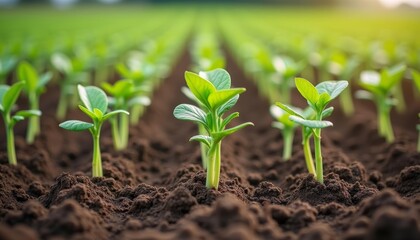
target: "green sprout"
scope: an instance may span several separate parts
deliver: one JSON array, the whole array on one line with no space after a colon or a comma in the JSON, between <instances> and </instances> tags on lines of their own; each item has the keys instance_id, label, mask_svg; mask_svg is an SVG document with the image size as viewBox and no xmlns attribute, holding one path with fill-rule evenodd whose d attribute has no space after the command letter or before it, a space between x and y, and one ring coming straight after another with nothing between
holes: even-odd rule
<instances>
[{"instance_id":1,"label":"green sprout","mask_svg":"<svg viewBox=\"0 0 420 240\"><path fill-rule=\"evenodd\" d=\"M280 57L281 56L277 56L273 58L273 66L276 73L273 80L276 87L273 89L277 89L278 85L280 89L280 93L281 101L286 104L290 104L291 100L291 96L290 95L292 86L293 88L292 82L295 77L304 69L304 62L297 62L290 58L284 56Z\"/></svg>"},{"instance_id":2,"label":"green sprout","mask_svg":"<svg viewBox=\"0 0 420 240\"><path fill-rule=\"evenodd\" d=\"M177 119L195 122L202 125L207 130L207 135L197 135L190 138L190 141L194 140L203 143L208 147L207 158L207 168L206 187L211 188L218 189L220 175L221 159L221 142L227 136L247 126L254 125L250 121L231 128L226 129L227 125L235 118L239 116L238 112L232 113L225 118L222 116L237 103L240 94L247 90L244 88L231 88L231 81L229 73L221 68L213 71L202 74L202 76L191 72L185 72L185 77L187 85L189 89L195 97L205 109L205 111L193 105L187 104L180 104L174 110L173 114Z\"/></svg>"},{"instance_id":3,"label":"green sprout","mask_svg":"<svg viewBox=\"0 0 420 240\"><path fill-rule=\"evenodd\" d=\"M353 78L356 71L360 64L360 60L356 56L348 57L342 52L337 52L331 55L331 59L329 63L328 69L331 75L336 79L346 79L350 81ZM354 113L354 106L351 93L351 89L350 86L343 91L339 98L340 102L341 109L342 109L345 115L349 116Z\"/></svg>"},{"instance_id":4,"label":"green sprout","mask_svg":"<svg viewBox=\"0 0 420 240\"><path fill-rule=\"evenodd\" d=\"M55 69L62 74L63 74L64 78L59 81L60 91L60 95L56 112L56 116L58 120L63 120L65 117L68 109L71 104L75 106L78 101L76 91L77 93L77 85L86 82L87 78L87 73L83 70L85 70L87 64L86 60L81 60L80 58L76 58L70 59L65 54L61 53L54 53L51 57L51 62Z\"/></svg>"},{"instance_id":5,"label":"green sprout","mask_svg":"<svg viewBox=\"0 0 420 240\"><path fill-rule=\"evenodd\" d=\"M323 183L323 168L321 142L321 129L332 126L331 122L322 119L332 114L333 107L326 108L329 103L338 96L348 86L348 82L343 80L339 81L324 81L315 86L311 84L308 80L301 78L295 78L295 85L299 92L307 101L309 106L315 114L315 117L309 116L309 114L303 114L286 105L279 103L275 104L291 115L288 119L303 126L303 141L305 158L309 172L312 173L311 165L309 161L313 159L310 150L309 139L312 135L314 137L315 157L315 178L321 183Z\"/></svg>"},{"instance_id":6,"label":"green sprout","mask_svg":"<svg viewBox=\"0 0 420 240\"><path fill-rule=\"evenodd\" d=\"M48 72L40 76L37 73L33 66L26 62L21 62L18 67L18 76L20 81L24 82L24 88L26 91L29 100L30 110L39 110L39 100L40 96L45 90L46 85L52 79L52 73ZM34 115L29 117L29 122L27 132L27 136L26 140L30 144L34 142L35 138L40 132L40 120L38 115Z\"/></svg>"},{"instance_id":7,"label":"green sprout","mask_svg":"<svg viewBox=\"0 0 420 240\"><path fill-rule=\"evenodd\" d=\"M103 175L100 146L100 136L101 128L104 122L108 119L115 116L120 113L128 115L130 114L124 110L115 110L107 113L108 107L108 99L104 91L98 88L93 86L83 87L82 85L78 85L79 96L83 104L84 105L79 105L80 110L92 119L92 123L76 120L71 120L63 122L59 126L67 130L74 131L78 131L89 130L92 136L93 140L93 148L92 171L92 177L102 177Z\"/></svg>"},{"instance_id":8,"label":"green sprout","mask_svg":"<svg viewBox=\"0 0 420 240\"><path fill-rule=\"evenodd\" d=\"M283 137L284 141L283 150L283 160L286 161L290 159L291 158L293 142L294 133L297 126L297 124L289 119L291 115L276 105L272 105L270 108L270 112L271 114L276 120L277 121L273 122L272 126L281 130ZM297 109L295 109L295 111L300 111Z\"/></svg>"},{"instance_id":9,"label":"green sprout","mask_svg":"<svg viewBox=\"0 0 420 240\"><path fill-rule=\"evenodd\" d=\"M378 121L378 127L379 135L385 137L387 142L394 142L394 134L392 126L390 117L390 113L392 106L396 104L396 99L393 98L393 91L395 87L401 80L406 68L404 65L400 65L390 68L385 68L379 73L375 71L364 71L361 73L360 86L366 90L360 90L356 93L358 98L366 99L374 101L377 107Z\"/></svg>"},{"instance_id":10,"label":"green sprout","mask_svg":"<svg viewBox=\"0 0 420 240\"><path fill-rule=\"evenodd\" d=\"M15 148L14 137L14 133L13 129L16 123L25 119L29 117L36 116L40 116L41 112L38 110L24 110L18 111L13 117L11 114L13 107L18 98L23 87L24 83L18 82L11 86L5 85L0 85L0 112L2 116L5 125L7 146L7 151L9 163L12 165L16 165L17 164Z\"/></svg>"},{"instance_id":11,"label":"green sprout","mask_svg":"<svg viewBox=\"0 0 420 240\"><path fill-rule=\"evenodd\" d=\"M139 96L139 92L141 94L142 90L135 87L132 80L119 80L113 85L105 82L101 85L105 91L113 97L108 99L111 106L112 105L114 109L119 109L124 110L128 112L130 108L136 105L146 106L150 105L150 99L145 96ZM125 114L120 115L110 119L112 127L112 131L114 146L116 150L121 150L126 148L128 144L129 132L129 116Z\"/></svg>"}]
</instances>

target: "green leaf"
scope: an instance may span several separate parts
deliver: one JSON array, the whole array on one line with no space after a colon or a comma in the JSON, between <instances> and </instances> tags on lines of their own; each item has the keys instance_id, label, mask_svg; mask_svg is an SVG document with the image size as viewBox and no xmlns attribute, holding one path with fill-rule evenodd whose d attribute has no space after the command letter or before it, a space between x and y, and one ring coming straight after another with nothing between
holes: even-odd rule
<instances>
[{"instance_id":1,"label":"green leaf","mask_svg":"<svg viewBox=\"0 0 420 240\"><path fill-rule=\"evenodd\" d=\"M95 119L96 117L94 113L94 112L91 111L82 105L78 105L79 109L82 111L92 119Z\"/></svg>"},{"instance_id":2,"label":"green leaf","mask_svg":"<svg viewBox=\"0 0 420 240\"><path fill-rule=\"evenodd\" d=\"M80 98L83 102L84 106L92 112L94 111L95 107L103 113L107 112L108 103L108 99L104 91L97 87L93 86L83 87L82 85L78 85L78 90Z\"/></svg>"},{"instance_id":3,"label":"green leaf","mask_svg":"<svg viewBox=\"0 0 420 240\"><path fill-rule=\"evenodd\" d=\"M93 112L97 119L102 119L104 115L104 113L100 110L96 108L95 107Z\"/></svg>"},{"instance_id":4,"label":"green leaf","mask_svg":"<svg viewBox=\"0 0 420 240\"><path fill-rule=\"evenodd\" d=\"M330 107L328 108L323 110L321 114L322 115L322 119L323 118L329 117L332 113L334 109L334 107Z\"/></svg>"},{"instance_id":5,"label":"green leaf","mask_svg":"<svg viewBox=\"0 0 420 240\"><path fill-rule=\"evenodd\" d=\"M319 98L319 94L317 90L308 80L301 78L295 78L295 81L296 87L302 96L313 105L317 105L315 104L317 103Z\"/></svg>"},{"instance_id":6,"label":"green leaf","mask_svg":"<svg viewBox=\"0 0 420 240\"><path fill-rule=\"evenodd\" d=\"M65 55L61 53L54 53L51 58L51 62L54 67L60 72L66 74L70 74L68 73L72 72L72 63L69 58Z\"/></svg>"},{"instance_id":7,"label":"green leaf","mask_svg":"<svg viewBox=\"0 0 420 240\"><path fill-rule=\"evenodd\" d=\"M312 128L324 128L328 127L333 126L332 122L328 121L309 120L296 116L290 116L289 118L290 120L306 127Z\"/></svg>"},{"instance_id":8,"label":"green leaf","mask_svg":"<svg viewBox=\"0 0 420 240\"><path fill-rule=\"evenodd\" d=\"M196 98L204 105L207 107L210 107L208 101L209 95L217 91L214 85L209 81L205 79L194 73L186 71L185 73L185 77L187 85Z\"/></svg>"},{"instance_id":9,"label":"green leaf","mask_svg":"<svg viewBox=\"0 0 420 240\"><path fill-rule=\"evenodd\" d=\"M174 108L173 114L177 119L182 120L191 121L203 124L203 125L207 126L206 118L206 114L204 111L193 105L187 104L181 104Z\"/></svg>"},{"instance_id":10,"label":"green leaf","mask_svg":"<svg viewBox=\"0 0 420 240\"><path fill-rule=\"evenodd\" d=\"M325 107L332 99L331 99L329 94L325 92L323 92L320 96L318 101L316 105L317 109L320 110L324 109Z\"/></svg>"},{"instance_id":11,"label":"green leaf","mask_svg":"<svg viewBox=\"0 0 420 240\"><path fill-rule=\"evenodd\" d=\"M128 79L123 79L125 80L121 80L117 81L114 85L108 84L110 83L105 82L102 84L102 88L108 93L113 96L118 97L126 97L132 94L134 90L134 86L133 81Z\"/></svg>"},{"instance_id":12,"label":"green leaf","mask_svg":"<svg viewBox=\"0 0 420 240\"><path fill-rule=\"evenodd\" d=\"M34 116L41 116L42 114L43 113L39 110L20 110L22 111L18 111L15 115L16 116L20 116L26 118Z\"/></svg>"},{"instance_id":13,"label":"green leaf","mask_svg":"<svg viewBox=\"0 0 420 240\"><path fill-rule=\"evenodd\" d=\"M222 140L223 138L236 132L247 126L253 126L255 125L251 122L247 122L242 124L241 124L237 126L230 128L220 132L212 133L211 135L214 140L215 141L217 142Z\"/></svg>"},{"instance_id":14,"label":"green leaf","mask_svg":"<svg viewBox=\"0 0 420 240\"><path fill-rule=\"evenodd\" d=\"M239 117L239 112L236 112L232 113L227 117L223 120L221 127L222 129L226 127L233 119Z\"/></svg>"},{"instance_id":15,"label":"green leaf","mask_svg":"<svg viewBox=\"0 0 420 240\"><path fill-rule=\"evenodd\" d=\"M104 115L102 119L104 120L102 121L104 121L118 114L124 114L129 115L129 112L124 110L116 110L112 111Z\"/></svg>"},{"instance_id":16,"label":"green leaf","mask_svg":"<svg viewBox=\"0 0 420 240\"><path fill-rule=\"evenodd\" d=\"M14 84L9 88L8 89L6 93L4 93L2 104L4 113L5 112L9 112L17 100L22 89L24 85L24 83L22 82L18 82Z\"/></svg>"},{"instance_id":17,"label":"green leaf","mask_svg":"<svg viewBox=\"0 0 420 240\"><path fill-rule=\"evenodd\" d=\"M214 69L216 70L199 72L199 76L204 78L209 81L214 85L217 90L230 89L231 85L231 79L229 74L226 70L222 69Z\"/></svg>"},{"instance_id":18,"label":"green leaf","mask_svg":"<svg viewBox=\"0 0 420 240\"><path fill-rule=\"evenodd\" d=\"M13 127L17 122L22 121L26 118L22 116L16 116L16 115L12 117L11 127Z\"/></svg>"},{"instance_id":19,"label":"green leaf","mask_svg":"<svg viewBox=\"0 0 420 240\"><path fill-rule=\"evenodd\" d=\"M136 105L149 106L151 103L151 101L149 97L143 96L138 96L140 97L135 97L130 99L127 103L129 107Z\"/></svg>"},{"instance_id":20,"label":"green leaf","mask_svg":"<svg viewBox=\"0 0 420 240\"><path fill-rule=\"evenodd\" d=\"M94 125L94 124L77 120L71 120L63 122L59 125L62 129L63 128L67 130L74 131L80 131L87 130L93 127Z\"/></svg>"},{"instance_id":21,"label":"green leaf","mask_svg":"<svg viewBox=\"0 0 420 240\"><path fill-rule=\"evenodd\" d=\"M25 62L21 62L18 66L18 74L19 80L25 82L25 85L29 92L30 91L35 91L37 87L38 81L38 76L36 71L29 63Z\"/></svg>"},{"instance_id":22,"label":"green leaf","mask_svg":"<svg viewBox=\"0 0 420 240\"><path fill-rule=\"evenodd\" d=\"M303 118L302 113L300 112L296 109L290 106L283 104L279 102L276 102L275 105L279 107L286 112L291 115L298 116L302 118Z\"/></svg>"},{"instance_id":23,"label":"green leaf","mask_svg":"<svg viewBox=\"0 0 420 240\"><path fill-rule=\"evenodd\" d=\"M401 81L403 77L404 73L406 69L406 66L402 64L395 66L391 68L385 69L381 71L381 87L382 87L387 91L388 91Z\"/></svg>"},{"instance_id":24,"label":"green leaf","mask_svg":"<svg viewBox=\"0 0 420 240\"><path fill-rule=\"evenodd\" d=\"M38 89L40 89L46 86L51 79L52 79L53 75L51 72L47 72L47 73L42 74L40 77L36 87Z\"/></svg>"},{"instance_id":25,"label":"green leaf","mask_svg":"<svg viewBox=\"0 0 420 240\"><path fill-rule=\"evenodd\" d=\"M5 94L8 90L10 87L7 85L0 85L0 111L3 111L4 110L3 105L3 99Z\"/></svg>"},{"instance_id":26,"label":"green leaf","mask_svg":"<svg viewBox=\"0 0 420 240\"><path fill-rule=\"evenodd\" d=\"M209 106L210 104L211 109L215 109L214 110L226 103L230 100L237 95L242 93L246 91L246 89L244 88L231 88L233 89L229 89L221 90L211 93L208 98Z\"/></svg>"},{"instance_id":27,"label":"green leaf","mask_svg":"<svg viewBox=\"0 0 420 240\"><path fill-rule=\"evenodd\" d=\"M196 141L200 142L204 144L208 147L210 148L211 144L213 140L210 136L202 135L197 135L192 137L188 140L191 141Z\"/></svg>"},{"instance_id":28,"label":"green leaf","mask_svg":"<svg viewBox=\"0 0 420 240\"><path fill-rule=\"evenodd\" d=\"M217 112L219 116L222 116L222 114L231 109L237 102L239 98L239 94L235 96L225 103L218 108Z\"/></svg>"},{"instance_id":29,"label":"green leaf","mask_svg":"<svg viewBox=\"0 0 420 240\"><path fill-rule=\"evenodd\" d=\"M330 100L335 99L341 92L345 90L345 89L348 85L348 81L342 80L338 81L326 81L319 83L316 87L317 90L319 94L326 93L330 96Z\"/></svg>"}]
</instances>

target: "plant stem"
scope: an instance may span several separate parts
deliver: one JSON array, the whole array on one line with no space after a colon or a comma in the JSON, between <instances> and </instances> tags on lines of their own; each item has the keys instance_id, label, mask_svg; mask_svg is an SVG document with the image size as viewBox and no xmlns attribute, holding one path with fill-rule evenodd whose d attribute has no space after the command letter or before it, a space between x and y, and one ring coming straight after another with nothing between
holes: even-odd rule
<instances>
[{"instance_id":1,"label":"plant stem","mask_svg":"<svg viewBox=\"0 0 420 240\"><path fill-rule=\"evenodd\" d=\"M121 141L121 148L120 150L127 148L129 135L129 116L125 114L120 114L119 119L120 117L120 129L121 133L120 137Z\"/></svg>"},{"instance_id":2,"label":"plant stem","mask_svg":"<svg viewBox=\"0 0 420 240\"><path fill-rule=\"evenodd\" d=\"M221 159L221 141L218 142L213 144L210 149L209 151L208 162L207 170L206 183L206 187L210 189L213 188L217 190L218 188L220 175Z\"/></svg>"},{"instance_id":3,"label":"plant stem","mask_svg":"<svg viewBox=\"0 0 420 240\"><path fill-rule=\"evenodd\" d=\"M27 132L27 137L26 139L29 144L32 144L34 141L36 136L39 134L40 130L40 125L39 116L33 116L29 117L29 120ZM39 109L39 105L38 100L36 93L29 93L29 97L30 107L31 110L37 110Z\"/></svg>"},{"instance_id":4,"label":"plant stem","mask_svg":"<svg viewBox=\"0 0 420 240\"><path fill-rule=\"evenodd\" d=\"M291 157L292 152L293 140L293 132L294 134L293 128L285 128L283 131L283 137L284 141L283 148L283 159L284 161L288 161Z\"/></svg>"},{"instance_id":5,"label":"plant stem","mask_svg":"<svg viewBox=\"0 0 420 240\"><path fill-rule=\"evenodd\" d=\"M386 140L389 144L390 143L394 141L394 135L390 118L390 110L391 110L390 106L389 106L384 103L379 102L378 105L378 128L380 136L384 136Z\"/></svg>"},{"instance_id":6,"label":"plant stem","mask_svg":"<svg viewBox=\"0 0 420 240\"><path fill-rule=\"evenodd\" d=\"M130 122L133 125L138 124L140 118L143 112L144 108L144 106L142 105L135 105L134 107L133 105L131 112L130 117L131 115Z\"/></svg>"},{"instance_id":7,"label":"plant stem","mask_svg":"<svg viewBox=\"0 0 420 240\"><path fill-rule=\"evenodd\" d=\"M398 84L395 86L395 90L394 95L397 100L396 108L399 113L401 113L405 111L406 109L406 105L403 92L401 85L402 84Z\"/></svg>"},{"instance_id":8,"label":"plant stem","mask_svg":"<svg viewBox=\"0 0 420 240\"><path fill-rule=\"evenodd\" d=\"M348 88L341 93L339 98L340 102L340 104L345 115L347 116L351 116L354 112L354 106L351 94L351 90Z\"/></svg>"},{"instance_id":9,"label":"plant stem","mask_svg":"<svg viewBox=\"0 0 420 240\"><path fill-rule=\"evenodd\" d=\"M309 173L314 175L315 178L317 175L316 173L314 164L311 151L310 142L310 138L304 136L303 146L305 159L306 165Z\"/></svg>"},{"instance_id":10,"label":"plant stem","mask_svg":"<svg viewBox=\"0 0 420 240\"><path fill-rule=\"evenodd\" d=\"M118 127L118 120L116 119L111 119L112 136L113 140L114 147L116 150L120 150L121 148L121 138L120 133Z\"/></svg>"},{"instance_id":11,"label":"plant stem","mask_svg":"<svg viewBox=\"0 0 420 240\"><path fill-rule=\"evenodd\" d=\"M5 125L6 135L7 147L7 151L9 164L13 165L17 165L17 161L16 156L14 138L14 134L13 127L10 122L11 121L10 116L9 114L4 114L3 117Z\"/></svg>"},{"instance_id":12,"label":"plant stem","mask_svg":"<svg viewBox=\"0 0 420 240\"><path fill-rule=\"evenodd\" d=\"M60 93L58 105L57 104L56 118L61 121L62 120L65 118L67 111L67 109L68 103L66 94L64 90L64 87L61 87L61 91Z\"/></svg>"},{"instance_id":13,"label":"plant stem","mask_svg":"<svg viewBox=\"0 0 420 240\"><path fill-rule=\"evenodd\" d=\"M419 131L417 145L417 151L420 152L420 131Z\"/></svg>"},{"instance_id":14,"label":"plant stem","mask_svg":"<svg viewBox=\"0 0 420 240\"><path fill-rule=\"evenodd\" d=\"M323 164L322 157L321 138L321 130L322 129L318 128L314 130L314 139L315 155L316 175L316 177L317 181L323 184ZM317 118L316 119L320 121L322 118L321 114L317 114Z\"/></svg>"},{"instance_id":15,"label":"plant stem","mask_svg":"<svg viewBox=\"0 0 420 240\"><path fill-rule=\"evenodd\" d=\"M101 177L103 176L102 163L101 159L100 142L100 130L101 126L99 125L99 126L94 128L96 129L92 131L93 143L93 149L92 168L92 177Z\"/></svg>"},{"instance_id":16,"label":"plant stem","mask_svg":"<svg viewBox=\"0 0 420 240\"><path fill-rule=\"evenodd\" d=\"M202 161L202 165L204 169L207 169L208 156L208 152L209 148L204 143L200 143L201 155ZM198 130L200 135L206 135L207 133L206 129L200 124L198 124Z\"/></svg>"}]
</instances>

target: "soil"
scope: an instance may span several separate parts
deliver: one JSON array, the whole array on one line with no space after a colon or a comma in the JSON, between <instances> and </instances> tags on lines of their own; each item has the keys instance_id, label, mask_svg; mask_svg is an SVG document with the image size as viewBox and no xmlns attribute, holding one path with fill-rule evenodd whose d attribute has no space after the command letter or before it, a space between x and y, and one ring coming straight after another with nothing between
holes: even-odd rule
<instances>
[{"instance_id":1,"label":"soil","mask_svg":"<svg viewBox=\"0 0 420 240\"><path fill-rule=\"evenodd\" d=\"M279 131L271 127L272 119L268 111L270 103L259 95L255 86L228 54L227 65L234 85L248 88L234 109L242 114L237 122L253 121L255 125L225 139L222 148L222 168L219 190L208 190L205 186L205 172L201 166L200 151L197 143L189 143L188 139L198 131L193 123L175 120L171 113L177 104L189 102L179 90L184 84L183 72L190 67L190 60L186 51L180 58L168 79L155 91L152 103L137 126L131 126L129 148L120 152L113 150L109 126L102 130L102 150L104 178L90 178L91 140L88 132L73 133L60 129L54 115L58 94L57 88L53 86L42 97L42 133L32 146L24 142L25 124L20 122L16 129L17 166L8 166L4 140L0 146L0 239L269 239L347 239L396 239L407 240L420 238L420 154L416 152L417 133L414 129L418 119L416 115L420 110L420 101L410 94L406 97L409 103L406 113L392 113L396 136L396 143L388 144L377 135L376 114L373 104L363 101L355 101L357 112L351 117L344 116L338 105L330 119L336 126L323 131L323 145L325 184L319 184L306 170L300 143L300 134L296 134L292 160L285 162L281 157L283 141ZM71 110L67 119L84 119L79 110ZM292 100L298 105L304 103L295 92ZM5 139L3 130L0 139Z\"/></svg>"}]
</instances>

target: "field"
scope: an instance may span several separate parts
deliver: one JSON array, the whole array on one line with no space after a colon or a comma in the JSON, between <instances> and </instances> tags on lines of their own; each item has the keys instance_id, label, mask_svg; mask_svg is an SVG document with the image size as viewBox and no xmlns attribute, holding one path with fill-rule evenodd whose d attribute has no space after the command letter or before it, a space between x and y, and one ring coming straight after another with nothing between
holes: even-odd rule
<instances>
[{"instance_id":1,"label":"field","mask_svg":"<svg viewBox=\"0 0 420 240\"><path fill-rule=\"evenodd\" d=\"M36 116L23 114L14 128L14 136L17 164L11 164L9 120L5 114L7 96L0 86L0 108L2 115L0 133L0 239L347 239L419 239L420 232L420 127L420 80L415 75L420 69L420 14L415 10L387 11L322 8L316 9L245 5L134 5L114 7L83 6L61 11L39 6L0 10L0 83L23 88L18 99L9 110L16 115L21 109L41 110L40 130L31 143L30 130ZM187 86L185 71L208 71L222 67L229 73L234 88L246 88L229 113L238 111L241 115L226 126L233 127L245 122L254 123L225 138L221 144L220 180L214 185L209 184L209 173L213 168L211 150L206 153L204 143L188 142L199 130L196 124L174 118L174 109L182 103L195 104L182 88ZM308 173L307 154L302 147L302 125L293 125L290 157L286 155L285 124L275 129L270 109L277 102L302 108L309 107L300 87L295 88L295 77L306 78L315 85L327 80L347 80L349 84L342 94L329 104L335 109L327 119L300 116L305 120L331 122L333 126L322 129L321 143L323 162L323 177L320 182L317 140L321 130L315 127L310 133L309 155L313 154L318 174ZM109 109L130 111L129 117L121 113L104 122L97 147L92 145L93 128L79 125L85 132L66 131L60 123L73 118L97 124L100 108L96 98L83 99L79 85L101 87L110 96ZM360 79L364 70L376 71L381 80L389 78L393 85L376 92ZM16 83L33 78L20 64L27 61L46 84L36 84L39 88L32 99L28 85ZM128 99L106 88L126 78L121 91L135 89ZM196 106L206 109L195 95ZM209 133L211 147L217 137ZM9 70L4 67L8 61L14 62ZM392 126L387 128L387 112ZM102 167L97 171L97 156ZM32 102L39 96L38 107ZM84 104L88 113L77 105Z\"/></svg>"}]
</instances>

